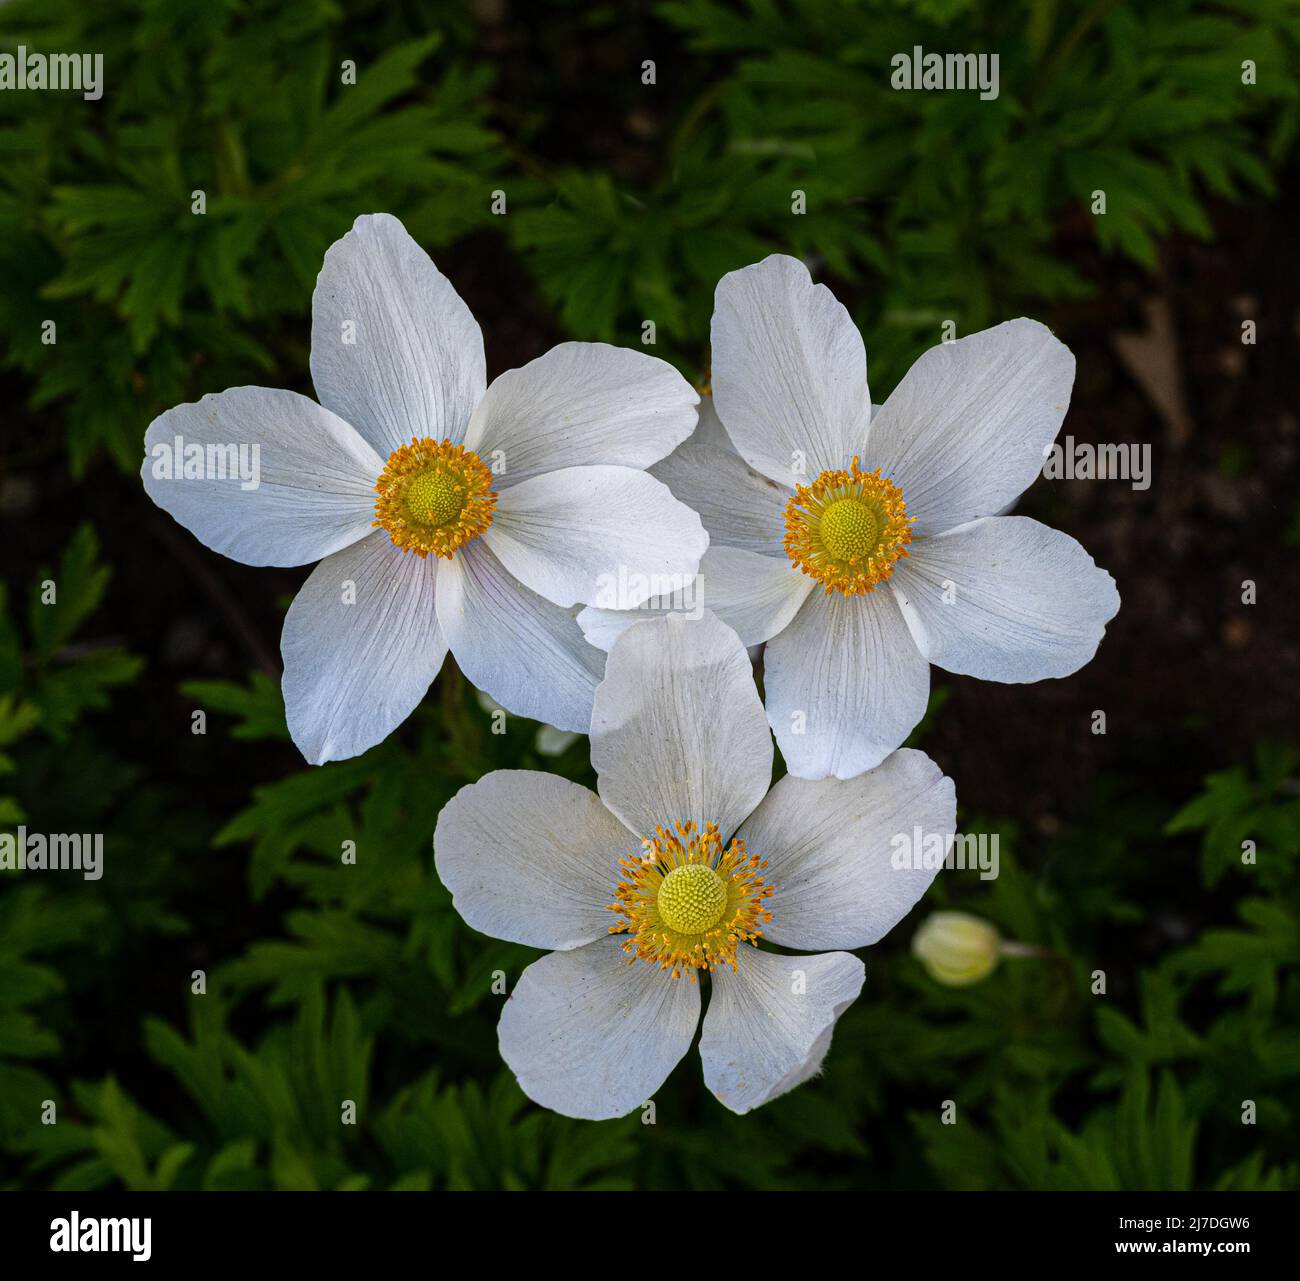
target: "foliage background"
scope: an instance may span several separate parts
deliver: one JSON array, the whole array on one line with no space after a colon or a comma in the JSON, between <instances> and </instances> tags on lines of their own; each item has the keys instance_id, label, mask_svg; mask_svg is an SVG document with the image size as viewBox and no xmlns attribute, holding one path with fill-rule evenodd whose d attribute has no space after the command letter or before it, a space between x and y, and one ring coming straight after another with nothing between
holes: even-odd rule
<instances>
[{"instance_id":1,"label":"foliage background","mask_svg":"<svg viewBox=\"0 0 1300 1281\"><path fill-rule=\"evenodd\" d=\"M0 47L104 52L106 94L0 93L0 520L6 588L0 612L0 817L8 830L105 832L105 877L0 877L0 1180L9 1187L248 1188L1295 1188L1300 1069L1297 500L1297 0L989 0L671 0L662 4L408 0L10 0L0 6ZM877 402L949 318L962 334L1022 312L1048 321L1079 357L1069 434L1153 445L1154 485L1039 481L1021 508L1075 535L1116 575L1125 602L1093 665L1069 680L1008 688L937 675L922 745L957 779L963 829L1002 836L1002 877L946 873L911 918L869 954L865 994L840 1021L824 1077L744 1119L719 1107L690 1057L657 1095L658 1122L577 1123L532 1108L497 1059L492 970L516 977L533 953L480 937L460 923L434 873L429 839L438 808L462 784L499 765L547 768L590 782L584 740L555 760L537 755L534 725L514 719L500 738L451 662L416 717L366 757L311 770L286 739L278 687L278 628L304 571L251 570L210 553L147 501L136 476L145 425L164 407L245 382L308 392L309 297L324 249L363 211L396 212L448 273L484 327L490 377L569 337L639 344L643 319L656 321L659 353L702 382L713 286L720 274L778 249L806 256L864 328ZM957 904L1045 951L963 991L936 986L907 950L926 910ZM1001 96L890 91L888 58L913 47L1000 52ZM58 606L36 604L38 582L56 578ZM359 866L339 865L342 836L357 840ZM357 1100L359 1125L340 1125L339 1099ZM58 1125L39 1124L41 1099L57 1101ZM959 1124L939 1125L942 1100L957 1101ZM208 995L190 995L192 970L208 971ZM339 84L342 59L357 61L358 84Z\"/></svg>"}]
</instances>

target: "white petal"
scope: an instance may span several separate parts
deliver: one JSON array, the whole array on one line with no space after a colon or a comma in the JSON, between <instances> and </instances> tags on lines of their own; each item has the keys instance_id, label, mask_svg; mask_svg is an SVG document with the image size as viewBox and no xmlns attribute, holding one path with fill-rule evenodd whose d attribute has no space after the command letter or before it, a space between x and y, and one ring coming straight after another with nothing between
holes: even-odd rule
<instances>
[{"instance_id":1,"label":"white petal","mask_svg":"<svg viewBox=\"0 0 1300 1281\"><path fill-rule=\"evenodd\" d=\"M919 358L873 418L861 466L867 470L878 468L900 486L916 535L932 534L1004 509L1035 480L1068 408L1075 368L1074 355L1043 325L1024 317L930 349Z\"/></svg>"},{"instance_id":2,"label":"white petal","mask_svg":"<svg viewBox=\"0 0 1300 1281\"><path fill-rule=\"evenodd\" d=\"M501 489L538 474L575 466L606 464L642 469L664 457L694 431L699 395L669 363L641 352L600 343L569 342L558 346L519 369L506 371L491 384L473 415L464 443L493 468Z\"/></svg>"},{"instance_id":3,"label":"white petal","mask_svg":"<svg viewBox=\"0 0 1300 1281\"><path fill-rule=\"evenodd\" d=\"M790 772L805 778L850 778L879 764L890 752L899 747L924 714L928 702L929 665L917 648L890 591L878 587L872 594L850 597L818 591L811 594L790 626L768 643L764 657L767 714Z\"/></svg>"},{"instance_id":4,"label":"white petal","mask_svg":"<svg viewBox=\"0 0 1300 1281\"><path fill-rule=\"evenodd\" d=\"M687 444L721 447L734 452L734 447L719 417L710 392L702 396L698 408L698 421L696 429L688 439Z\"/></svg>"},{"instance_id":5,"label":"white petal","mask_svg":"<svg viewBox=\"0 0 1300 1281\"><path fill-rule=\"evenodd\" d=\"M475 686L489 694L511 713L583 734L589 729L593 694L604 669L604 655L584 639L571 611L555 606L520 583L479 539L461 549L441 567L438 583L438 615L441 626L461 670Z\"/></svg>"},{"instance_id":6,"label":"white petal","mask_svg":"<svg viewBox=\"0 0 1300 1281\"><path fill-rule=\"evenodd\" d=\"M327 251L313 297L311 372L320 401L356 427L383 458L413 438L461 440L486 384L482 334L468 307L398 220L387 213L357 217L352 229Z\"/></svg>"},{"instance_id":7,"label":"white petal","mask_svg":"<svg viewBox=\"0 0 1300 1281\"><path fill-rule=\"evenodd\" d=\"M863 962L844 952L802 956L782 956L743 947L738 954L736 972L722 966L712 972L712 993L699 1046L707 1086L728 1109L743 1114L791 1090L818 1072L830 1047L835 1020L859 995L865 976Z\"/></svg>"},{"instance_id":8,"label":"white petal","mask_svg":"<svg viewBox=\"0 0 1300 1281\"><path fill-rule=\"evenodd\" d=\"M380 742L413 712L439 671L447 651L435 613L436 560L399 552L382 530L321 562L303 585L286 615L281 644L284 665L283 692L289 731L306 759L313 764L356 756Z\"/></svg>"},{"instance_id":9,"label":"white petal","mask_svg":"<svg viewBox=\"0 0 1300 1281\"><path fill-rule=\"evenodd\" d=\"M933 663L949 672L1015 684L1068 675L1090 661L1121 602L1113 580L1074 538L1023 516L985 518L912 544L912 553L890 581L919 650Z\"/></svg>"},{"instance_id":10,"label":"white petal","mask_svg":"<svg viewBox=\"0 0 1300 1281\"><path fill-rule=\"evenodd\" d=\"M848 313L824 285L813 285L802 261L775 254L759 263L725 275L717 286L712 327L712 386L716 409L734 445L751 466L791 489L798 479L809 480L825 469L843 467L865 442L870 409L865 352L860 335ZM797 477L796 459L804 461L805 473Z\"/></svg>"},{"instance_id":11,"label":"white petal","mask_svg":"<svg viewBox=\"0 0 1300 1281\"><path fill-rule=\"evenodd\" d=\"M696 621L673 615L631 627L610 651L605 678L596 692L591 731L591 760L599 778L599 792L609 807L635 834L651 837L657 825L716 822L725 840L765 795L770 782L773 750L748 657L736 634L707 611Z\"/></svg>"},{"instance_id":12,"label":"white petal","mask_svg":"<svg viewBox=\"0 0 1300 1281\"><path fill-rule=\"evenodd\" d=\"M376 484L383 462L349 424L304 396L285 390L239 387L170 409L154 420L146 433L142 481L151 499L210 548L248 565L292 566L313 562L364 537L372 529ZM184 478L186 448L202 450L202 477Z\"/></svg>"},{"instance_id":13,"label":"white petal","mask_svg":"<svg viewBox=\"0 0 1300 1281\"><path fill-rule=\"evenodd\" d=\"M714 546L728 545L789 561L783 547L785 508L792 494L752 469L735 451L715 446L687 443L650 469L649 473L665 483L677 499L698 512Z\"/></svg>"},{"instance_id":14,"label":"white petal","mask_svg":"<svg viewBox=\"0 0 1300 1281\"><path fill-rule=\"evenodd\" d=\"M735 548L720 547L714 555L710 549L702 560L695 607L712 610L737 633L745 647L758 645L778 634L791 623L815 585L814 580L791 565L788 560L780 560Z\"/></svg>"},{"instance_id":15,"label":"white petal","mask_svg":"<svg viewBox=\"0 0 1300 1281\"><path fill-rule=\"evenodd\" d=\"M578 622L589 642L607 651L632 624L673 611L695 619L707 607L738 634L745 646L758 645L782 631L791 621L815 584L813 580L786 562L735 548L711 544L700 563L700 574L680 592L670 597L657 597L634 609L607 609L589 606L578 614Z\"/></svg>"},{"instance_id":16,"label":"white petal","mask_svg":"<svg viewBox=\"0 0 1300 1281\"><path fill-rule=\"evenodd\" d=\"M616 939L607 939L570 951L553 952L525 969L506 1004L499 1025L500 1052L526 1094L535 1102L567 1116L596 1121L622 1116L647 1103L689 1048L699 1021L699 985L673 978L655 966L638 960L629 965Z\"/></svg>"},{"instance_id":17,"label":"white petal","mask_svg":"<svg viewBox=\"0 0 1300 1281\"><path fill-rule=\"evenodd\" d=\"M932 883L956 831L955 785L924 753L906 748L889 756L880 766L848 781L833 778L814 781L787 774L777 783L737 835L770 866L763 876L776 890L767 903L774 917L763 929L764 936L781 946L805 950L856 948L874 944L903 919ZM942 856L925 860L929 837Z\"/></svg>"},{"instance_id":18,"label":"white petal","mask_svg":"<svg viewBox=\"0 0 1300 1281\"><path fill-rule=\"evenodd\" d=\"M507 569L532 590L561 607L592 601L604 593L614 593L626 609L691 582L709 541L697 514L674 498L666 486L643 471L617 466L591 466L552 471L521 482L501 493L493 523L483 538Z\"/></svg>"},{"instance_id":19,"label":"white petal","mask_svg":"<svg viewBox=\"0 0 1300 1281\"><path fill-rule=\"evenodd\" d=\"M584 607L576 614L577 622L589 644L607 652L632 625L673 614L678 614L689 619L698 618L699 614L692 603L696 586L701 580L697 577L683 592L668 596L655 597L634 609L608 609L595 606ZM706 553L703 565L710 554Z\"/></svg>"},{"instance_id":20,"label":"white petal","mask_svg":"<svg viewBox=\"0 0 1300 1281\"><path fill-rule=\"evenodd\" d=\"M440 812L434 840L436 868L462 918L473 928L490 936L541 948L567 950L606 936L614 919L607 907L622 876L616 861L639 852L639 842L606 809L595 794L580 785L541 771L499 770L462 789Z\"/></svg>"}]
</instances>

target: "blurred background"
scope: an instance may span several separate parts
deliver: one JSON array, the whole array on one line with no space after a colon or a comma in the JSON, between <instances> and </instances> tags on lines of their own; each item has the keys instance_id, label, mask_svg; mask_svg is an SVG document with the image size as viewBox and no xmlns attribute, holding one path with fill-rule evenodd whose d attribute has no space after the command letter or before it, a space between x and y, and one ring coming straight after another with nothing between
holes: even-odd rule
<instances>
[{"instance_id":1,"label":"blurred background","mask_svg":"<svg viewBox=\"0 0 1300 1281\"><path fill-rule=\"evenodd\" d=\"M0 873L0 1186L76 1188L1296 1188L1300 1080L1300 589L1298 172L1300 7L1295 0L677 0L631 3L393 0L11 0L0 4L0 49L103 53L103 95L0 90L0 557L0 816L5 831L104 833L105 875ZM479 936L460 921L434 873L430 839L438 809L460 786L499 766L547 769L590 784L585 738L561 750L512 717L502 736L450 660L420 711L385 743L357 760L307 768L284 732L277 643L286 605L309 571L249 569L210 552L148 501L137 478L145 426L164 408L242 383L309 393L310 295L324 251L363 212L398 214L465 298L484 330L489 378L573 337L637 346L652 319L657 353L705 387L713 287L720 275L777 250L803 256L859 321L877 404L950 321L959 336L1022 313L1049 323L1079 361L1066 432L1079 442L1150 445L1151 487L1114 480L1039 480L1019 508L1073 535L1116 577L1124 602L1093 663L1070 679L1004 687L936 673L931 710L915 739L957 780L962 830L999 835L1000 877L944 872L910 918L868 953L864 995L840 1020L823 1077L742 1119L713 1100L691 1055L656 1097L657 1121L574 1122L532 1107L497 1058L494 970L514 980L536 953ZM938 981L910 948L926 916L945 907L976 915L1018 947L964 987ZM914 48L1000 55L999 96L891 89L891 57ZM358 866L339 865L340 831L357 840ZM357 1101L359 1124L340 1125L341 1098Z\"/></svg>"}]
</instances>

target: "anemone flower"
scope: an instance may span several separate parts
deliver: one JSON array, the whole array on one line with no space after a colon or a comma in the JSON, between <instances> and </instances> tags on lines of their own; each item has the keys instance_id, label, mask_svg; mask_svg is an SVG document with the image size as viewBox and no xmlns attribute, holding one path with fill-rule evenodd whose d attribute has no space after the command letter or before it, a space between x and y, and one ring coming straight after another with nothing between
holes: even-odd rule
<instances>
[{"instance_id":1,"label":"anemone flower","mask_svg":"<svg viewBox=\"0 0 1300 1281\"><path fill-rule=\"evenodd\" d=\"M572 614L613 579L623 584L621 606L634 606L659 582L691 578L708 541L697 517L644 470L686 438L695 426L698 395L670 365L648 355L603 344L566 343L486 386L483 335L465 303L396 217L365 215L327 252L313 297L311 372L320 403L288 390L238 387L162 413L148 428L142 478L151 499L211 548L248 565L294 566L319 561L288 610L282 638L287 726L306 759L314 763L357 755L387 737L419 704L450 650L469 679L509 711L585 733L604 656L585 642Z\"/></svg>"},{"instance_id":2,"label":"anemone flower","mask_svg":"<svg viewBox=\"0 0 1300 1281\"><path fill-rule=\"evenodd\" d=\"M872 412L863 342L844 307L796 259L777 255L724 277L717 287L712 328L713 403L734 449L723 448L700 433L652 471L700 515L712 539L699 579L705 605L734 627L747 646L763 642L767 715L790 770L804 777L851 777L876 765L904 741L927 709L930 664L955 673L1013 684L1069 675L1091 659L1120 601L1113 581L1074 539L1029 518L1002 515L1034 480L1065 416L1074 375L1074 358L1043 324L1019 318L923 353L884 404ZM591 606L578 615L588 639L606 649L636 615Z\"/></svg>"},{"instance_id":3,"label":"anemone flower","mask_svg":"<svg viewBox=\"0 0 1300 1281\"><path fill-rule=\"evenodd\" d=\"M617 1117L645 1104L689 1050L700 1022L703 976L711 990L699 1045L706 1085L732 1111L744 1113L807 1081L824 1063L837 1017L856 999L864 979L863 962L843 949L873 945L902 919L930 885L940 863L917 857L916 835L949 848L955 821L954 785L924 753L906 749L852 780L805 780L788 774L771 787L772 742L745 650L735 632L707 611L695 622L674 614L633 624L614 645L595 700L590 742L600 795L548 773L502 770L463 789L442 810L435 833L435 864L464 920L482 933L551 951L525 969L506 1002L499 1024L500 1051L530 1099L566 1115L591 1119ZM815 954L794 956L758 947L760 941Z\"/></svg>"}]
</instances>

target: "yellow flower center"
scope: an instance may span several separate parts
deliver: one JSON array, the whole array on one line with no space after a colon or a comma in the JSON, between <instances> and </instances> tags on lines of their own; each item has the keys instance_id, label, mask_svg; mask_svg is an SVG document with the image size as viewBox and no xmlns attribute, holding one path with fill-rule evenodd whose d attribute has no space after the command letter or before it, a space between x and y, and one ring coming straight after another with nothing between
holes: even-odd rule
<instances>
[{"instance_id":1,"label":"yellow flower center","mask_svg":"<svg viewBox=\"0 0 1300 1281\"><path fill-rule=\"evenodd\" d=\"M823 545L830 556L840 560L870 556L878 544L881 521L876 509L861 499L855 497L836 500L828 505L822 513L819 529Z\"/></svg>"},{"instance_id":2,"label":"yellow flower center","mask_svg":"<svg viewBox=\"0 0 1300 1281\"><path fill-rule=\"evenodd\" d=\"M417 473L410 481L405 494L406 510L411 519L417 523L439 527L459 517L465 505L465 487L459 475L449 472Z\"/></svg>"},{"instance_id":3,"label":"yellow flower center","mask_svg":"<svg viewBox=\"0 0 1300 1281\"><path fill-rule=\"evenodd\" d=\"M693 983L698 970L709 970L720 964L736 965L736 950L740 943L761 938L761 925L773 919L764 902L775 891L759 875L769 864L748 853L743 842L734 839L724 850L716 823L707 823L702 833L690 822L675 824L675 835L658 826L655 837L643 841L644 855L619 861L628 878L619 882L610 910L623 918L609 933L632 935L622 946L631 964L638 958L672 971L674 980L685 973Z\"/></svg>"},{"instance_id":4,"label":"yellow flower center","mask_svg":"<svg viewBox=\"0 0 1300 1281\"><path fill-rule=\"evenodd\" d=\"M911 525L900 489L877 471L862 473L855 456L849 470L826 470L809 486L798 486L786 509L784 547L792 563L821 583L827 592L855 595L873 591L876 585L888 579L912 538Z\"/></svg>"},{"instance_id":5,"label":"yellow flower center","mask_svg":"<svg viewBox=\"0 0 1300 1281\"><path fill-rule=\"evenodd\" d=\"M681 934L694 935L710 929L720 920L728 901L725 882L713 868L702 863L677 866L664 878L658 889L657 904L660 916L669 928Z\"/></svg>"},{"instance_id":6,"label":"yellow flower center","mask_svg":"<svg viewBox=\"0 0 1300 1281\"><path fill-rule=\"evenodd\" d=\"M492 490L492 474L476 454L448 440L414 439L391 454L375 487L377 495L374 526L386 529L394 545L404 552L413 552L423 558L430 554L449 559L457 549L484 532L492 523L497 496Z\"/></svg>"}]
</instances>

